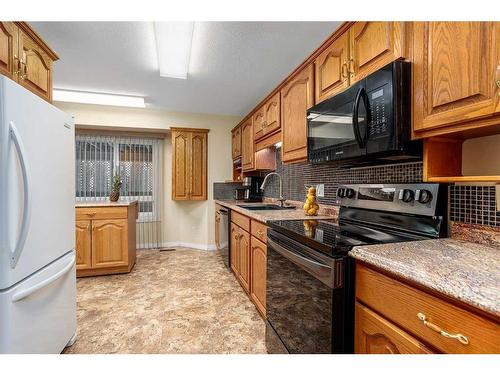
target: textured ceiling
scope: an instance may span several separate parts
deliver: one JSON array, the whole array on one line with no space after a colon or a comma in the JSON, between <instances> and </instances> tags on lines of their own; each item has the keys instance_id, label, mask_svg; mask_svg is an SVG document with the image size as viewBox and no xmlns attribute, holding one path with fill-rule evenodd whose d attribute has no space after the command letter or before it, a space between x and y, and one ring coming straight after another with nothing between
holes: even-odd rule
<instances>
[{"instance_id":1,"label":"textured ceiling","mask_svg":"<svg viewBox=\"0 0 500 375\"><path fill-rule=\"evenodd\" d=\"M54 87L69 89L145 96L148 106L176 111L233 115L244 115L339 26L341 22L196 22L194 32L188 80L161 78L158 71L153 24L148 22L31 22L33 27L59 55L60 59L54 65Z\"/></svg>"}]
</instances>

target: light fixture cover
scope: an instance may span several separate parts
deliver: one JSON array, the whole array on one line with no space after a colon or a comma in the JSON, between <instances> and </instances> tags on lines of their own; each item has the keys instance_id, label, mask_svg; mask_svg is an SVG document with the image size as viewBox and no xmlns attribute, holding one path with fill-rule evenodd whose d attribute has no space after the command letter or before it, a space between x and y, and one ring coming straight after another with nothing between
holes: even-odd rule
<instances>
[{"instance_id":1,"label":"light fixture cover","mask_svg":"<svg viewBox=\"0 0 500 375\"><path fill-rule=\"evenodd\" d=\"M194 27L194 22L155 22L154 26L158 59L159 69L161 77L165 77L187 79L190 60L192 40Z\"/></svg>"},{"instance_id":2,"label":"light fixture cover","mask_svg":"<svg viewBox=\"0 0 500 375\"><path fill-rule=\"evenodd\" d=\"M54 89L53 92L53 101L91 104L115 106L132 107L145 108L145 102L143 97L130 96L99 93Z\"/></svg>"}]
</instances>

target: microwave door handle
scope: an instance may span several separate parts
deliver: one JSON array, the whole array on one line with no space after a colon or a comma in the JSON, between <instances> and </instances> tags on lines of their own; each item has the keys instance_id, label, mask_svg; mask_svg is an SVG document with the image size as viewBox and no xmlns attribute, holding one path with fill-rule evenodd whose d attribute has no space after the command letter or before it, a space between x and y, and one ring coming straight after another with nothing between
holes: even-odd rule
<instances>
[{"instance_id":1,"label":"microwave door handle","mask_svg":"<svg viewBox=\"0 0 500 375\"><path fill-rule=\"evenodd\" d=\"M362 141L359 129L358 115L359 103L360 102L362 93L365 90L362 88L360 88L357 93L354 102L353 107L352 122L353 132L356 140L360 148L364 148L364 145Z\"/></svg>"}]
</instances>

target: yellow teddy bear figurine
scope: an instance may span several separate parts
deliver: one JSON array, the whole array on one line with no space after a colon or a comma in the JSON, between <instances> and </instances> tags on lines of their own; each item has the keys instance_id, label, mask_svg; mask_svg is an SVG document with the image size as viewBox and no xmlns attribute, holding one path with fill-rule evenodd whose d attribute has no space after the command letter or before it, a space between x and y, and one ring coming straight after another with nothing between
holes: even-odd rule
<instances>
[{"instance_id":1,"label":"yellow teddy bear figurine","mask_svg":"<svg viewBox=\"0 0 500 375\"><path fill-rule=\"evenodd\" d=\"M305 202L303 208L306 215L310 216L314 216L318 215L319 207L319 206L316 199L316 188L314 187L309 187Z\"/></svg>"}]
</instances>

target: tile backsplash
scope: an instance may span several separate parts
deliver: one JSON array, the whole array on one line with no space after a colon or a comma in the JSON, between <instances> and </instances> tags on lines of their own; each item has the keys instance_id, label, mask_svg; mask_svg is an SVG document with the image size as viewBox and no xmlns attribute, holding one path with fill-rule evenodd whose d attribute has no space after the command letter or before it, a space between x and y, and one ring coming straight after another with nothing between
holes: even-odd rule
<instances>
[{"instance_id":1,"label":"tile backsplash","mask_svg":"<svg viewBox=\"0 0 500 375\"><path fill-rule=\"evenodd\" d=\"M336 189L340 184L359 183L409 183L422 181L422 162L416 162L391 165L345 169L333 164L318 164L302 163L282 165L280 154L278 151L277 156L277 172L283 177L283 194L286 199L298 201L304 201L306 193L306 186L314 185L320 183L324 184L325 197L318 197L319 204L336 205ZM495 191L495 186L478 186L450 185L450 220L458 222L488 226L500 227L500 212L496 206ZM277 198L279 194L279 185L276 177L269 177L273 179L266 188L265 196Z\"/></svg>"},{"instance_id":2,"label":"tile backsplash","mask_svg":"<svg viewBox=\"0 0 500 375\"><path fill-rule=\"evenodd\" d=\"M333 164L318 164L302 163L282 165L280 152L277 152L277 167L276 172L282 176L283 180L283 194L286 199L301 201L305 199L306 191L306 186L314 185L320 183L324 184L324 197L318 197L319 204L336 205L336 193L338 186L342 184L361 183L401 183L422 182L422 162L415 162L402 164L371 167L365 167L346 169ZM270 197L278 197L279 191L279 185L277 181L277 177L273 177L271 182L266 189L265 196Z\"/></svg>"}]
</instances>

